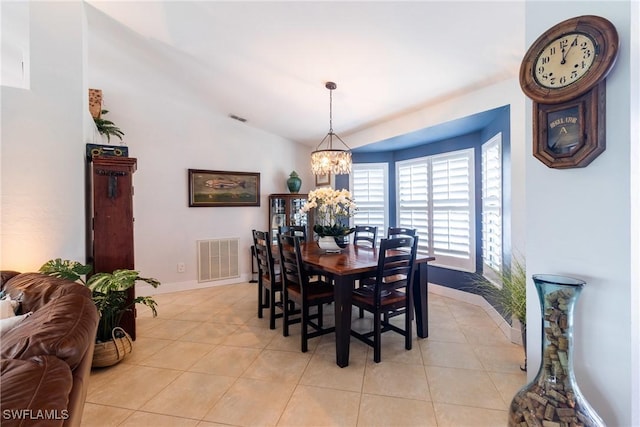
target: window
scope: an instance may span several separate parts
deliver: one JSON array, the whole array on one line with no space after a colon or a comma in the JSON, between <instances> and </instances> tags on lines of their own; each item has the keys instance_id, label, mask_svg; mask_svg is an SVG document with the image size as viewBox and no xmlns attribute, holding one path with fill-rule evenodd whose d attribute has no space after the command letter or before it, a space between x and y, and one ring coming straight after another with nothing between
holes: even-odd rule
<instances>
[{"instance_id":1,"label":"window","mask_svg":"<svg viewBox=\"0 0 640 427\"><path fill-rule=\"evenodd\" d=\"M500 272L502 268L502 154L501 146L502 142L502 135L499 133L482 145L482 240L483 274L490 279L495 279L495 271Z\"/></svg>"},{"instance_id":2,"label":"window","mask_svg":"<svg viewBox=\"0 0 640 427\"><path fill-rule=\"evenodd\" d=\"M422 253L429 253L429 208L429 163L420 158L419 160L403 162L397 169L398 178L397 182L398 188L397 195L398 205L397 226L416 229L420 238L418 244L418 251Z\"/></svg>"},{"instance_id":3,"label":"window","mask_svg":"<svg viewBox=\"0 0 640 427\"><path fill-rule=\"evenodd\" d=\"M397 163L398 203L398 226L415 228L420 236L419 252L436 257L435 265L471 272L475 271L474 182L474 158L473 149L466 149Z\"/></svg>"},{"instance_id":4,"label":"window","mask_svg":"<svg viewBox=\"0 0 640 427\"><path fill-rule=\"evenodd\" d=\"M360 164L353 164L351 175L350 173L352 194L358 209L353 219L354 225L369 225L378 227L378 238L384 237L388 222L387 216L388 192L388 165L385 163L362 163Z\"/></svg>"}]
</instances>

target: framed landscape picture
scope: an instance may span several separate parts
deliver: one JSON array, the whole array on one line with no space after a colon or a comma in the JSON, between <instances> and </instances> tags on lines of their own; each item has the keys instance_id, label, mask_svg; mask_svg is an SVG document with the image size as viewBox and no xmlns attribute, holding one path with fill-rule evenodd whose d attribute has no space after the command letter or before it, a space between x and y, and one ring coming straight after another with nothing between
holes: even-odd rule
<instances>
[{"instance_id":1,"label":"framed landscape picture","mask_svg":"<svg viewBox=\"0 0 640 427\"><path fill-rule=\"evenodd\" d=\"M199 169L188 169L189 193L189 207L221 207L244 206L260 206L260 173L203 170Z\"/></svg>"}]
</instances>

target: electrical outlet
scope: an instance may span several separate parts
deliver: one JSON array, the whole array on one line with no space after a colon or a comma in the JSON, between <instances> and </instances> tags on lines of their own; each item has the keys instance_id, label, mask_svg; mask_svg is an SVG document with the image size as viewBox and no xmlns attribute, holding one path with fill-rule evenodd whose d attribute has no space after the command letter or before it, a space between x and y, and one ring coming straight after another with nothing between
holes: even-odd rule
<instances>
[{"instance_id":1,"label":"electrical outlet","mask_svg":"<svg viewBox=\"0 0 640 427\"><path fill-rule=\"evenodd\" d=\"M177 265L177 272L182 273L184 273L186 271L186 267L184 262L179 262Z\"/></svg>"}]
</instances>

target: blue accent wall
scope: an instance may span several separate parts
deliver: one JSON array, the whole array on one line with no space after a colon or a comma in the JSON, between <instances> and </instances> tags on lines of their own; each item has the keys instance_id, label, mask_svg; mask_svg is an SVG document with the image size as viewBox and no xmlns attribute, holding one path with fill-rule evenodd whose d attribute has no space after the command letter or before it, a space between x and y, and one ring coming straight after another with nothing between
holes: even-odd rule
<instances>
[{"instance_id":1,"label":"blue accent wall","mask_svg":"<svg viewBox=\"0 0 640 427\"><path fill-rule=\"evenodd\" d=\"M481 128L461 135L436 141L428 142L410 147L396 150L389 146L385 151L369 152L361 152L353 151L353 163L387 163L389 167L389 209L388 216L390 226L396 225L396 183L395 162L469 148L474 148L476 198L475 202L476 216L476 272L482 273L482 251L481 198L482 191L481 172L481 145L498 133L502 132L503 166L503 211L504 224L503 231L503 244L504 258L507 263L511 248L507 246L511 239L510 218L510 170L510 108L508 105L496 109L492 119ZM429 265L429 282L474 293L473 278L473 273L470 273ZM349 175L338 175L335 181L336 188L349 188ZM385 229L381 235L387 234Z\"/></svg>"}]
</instances>

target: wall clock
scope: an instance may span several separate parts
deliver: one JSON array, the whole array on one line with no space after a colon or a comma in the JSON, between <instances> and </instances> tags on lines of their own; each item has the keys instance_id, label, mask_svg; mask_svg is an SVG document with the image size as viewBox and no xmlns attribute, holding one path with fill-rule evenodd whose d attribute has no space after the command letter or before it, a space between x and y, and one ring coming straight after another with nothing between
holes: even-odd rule
<instances>
[{"instance_id":1,"label":"wall clock","mask_svg":"<svg viewBox=\"0 0 640 427\"><path fill-rule=\"evenodd\" d=\"M605 150L605 109L606 93L605 79L614 65L617 57L619 42L618 34L612 23L601 17L588 15L565 20L547 30L533 43L524 56L520 70L520 84L524 93L533 100L533 155L546 165L553 168L570 168L586 166Z\"/></svg>"}]
</instances>

